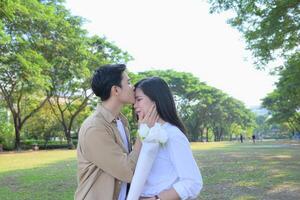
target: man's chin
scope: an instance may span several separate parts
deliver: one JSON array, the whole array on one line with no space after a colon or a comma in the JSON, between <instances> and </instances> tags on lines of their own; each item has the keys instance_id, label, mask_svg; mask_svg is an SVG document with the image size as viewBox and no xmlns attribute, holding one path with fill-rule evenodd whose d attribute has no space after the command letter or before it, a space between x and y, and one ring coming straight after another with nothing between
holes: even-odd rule
<instances>
[{"instance_id":1,"label":"man's chin","mask_svg":"<svg viewBox=\"0 0 300 200\"><path fill-rule=\"evenodd\" d=\"M133 101L129 101L125 102L125 104L129 104L133 105L135 103L134 99Z\"/></svg>"},{"instance_id":2,"label":"man's chin","mask_svg":"<svg viewBox=\"0 0 300 200\"><path fill-rule=\"evenodd\" d=\"M128 104L134 104L135 103L135 99L131 99L133 100L130 100Z\"/></svg>"}]
</instances>

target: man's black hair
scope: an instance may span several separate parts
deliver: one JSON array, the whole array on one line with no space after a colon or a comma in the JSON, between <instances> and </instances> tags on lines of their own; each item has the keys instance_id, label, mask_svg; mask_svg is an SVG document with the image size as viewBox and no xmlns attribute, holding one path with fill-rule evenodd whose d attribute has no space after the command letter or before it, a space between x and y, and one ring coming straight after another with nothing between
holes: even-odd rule
<instances>
[{"instance_id":1,"label":"man's black hair","mask_svg":"<svg viewBox=\"0 0 300 200\"><path fill-rule=\"evenodd\" d=\"M110 97L111 91L112 86L117 86L121 87L121 82L123 77L122 75L126 68L126 65L122 64L114 64L110 65L104 65L99 67L95 72L92 78L91 85L93 91L96 96L100 97L102 101L106 101Z\"/></svg>"}]
</instances>

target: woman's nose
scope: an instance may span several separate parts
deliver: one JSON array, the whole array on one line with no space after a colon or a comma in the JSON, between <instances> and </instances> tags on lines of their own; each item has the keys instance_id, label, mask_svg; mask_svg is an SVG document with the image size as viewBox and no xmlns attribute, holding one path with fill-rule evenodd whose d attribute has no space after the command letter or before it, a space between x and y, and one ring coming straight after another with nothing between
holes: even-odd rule
<instances>
[{"instance_id":1,"label":"woman's nose","mask_svg":"<svg viewBox=\"0 0 300 200\"><path fill-rule=\"evenodd\" d=\"M136 101L135 101L133 106L134 108L135 109L136 109L137 105Z\"/></svg>"}]
</instances>

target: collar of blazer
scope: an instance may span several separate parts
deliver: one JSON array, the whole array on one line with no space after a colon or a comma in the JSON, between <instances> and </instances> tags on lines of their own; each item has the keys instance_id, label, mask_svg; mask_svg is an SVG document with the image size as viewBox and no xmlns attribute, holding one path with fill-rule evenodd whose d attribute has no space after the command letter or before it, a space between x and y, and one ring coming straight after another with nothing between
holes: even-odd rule
<instances>
[{"instance_id":1,"label":"collar of blazer","mask_svg":"<svg viewBox=\"0 0 300 200\"><path fill-rule=\"evenodd\" d=\"M101 114L106 121L110 123L114 121L115 120L116 120L112 113L100 104L97 104L96 112L97 111L98 113L102 113Z\"/></svg>"},{"instance_id":2,"label":"collar of blazer","mask_svg":"<svg viewBox=\"0 0 300 200\"><path fill-rule=\"evenodd\" d=\"M113 116L112 113L100 104L98 104L96 110L96 112L100 113L107 122L112 123L112 122L116 123L116 117ZM131 146L128 126L128 122L126 117L121 113L120 113L118 117L121 121L123 123L127 139L128 143L128 148L130 152L131 150ZM118 130L116 130L117 132L116 137L119 144L121 144L122 147L125 152L127 152L126 148L125 148Z\"/></svg>"},{"instance_id":3,"label":"collar of blazer","mask_svg":"<svg viewBox=\"0 0 300 200\"><path fill-rule=\"evenodd\" d=\"M116 118L117 117L114 117L112 113L103 106L101 104L97 104L97 108L96 109L98 113L101 113L105 120L110 123L113 122L115 122ZM119 118L122 122L125 127L128 127L128 121L126 117L125 117L121 112L117 118Z\"/></svg>"}]
</instances>

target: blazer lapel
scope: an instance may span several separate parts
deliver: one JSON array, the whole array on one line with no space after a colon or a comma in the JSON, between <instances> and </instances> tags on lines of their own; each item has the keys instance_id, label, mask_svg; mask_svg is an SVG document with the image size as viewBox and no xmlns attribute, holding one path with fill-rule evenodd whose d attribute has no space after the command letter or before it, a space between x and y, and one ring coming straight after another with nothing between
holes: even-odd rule
<instances>
[{"instance_id":1,"label":"blazer lapel","mask_svg":"<svg viewBox=\"0 0 300 200\"><path fill-rule=\"evenodd\" d=\"M130 153L132 151L132 147L131 143L129 130L127 126L125 127L123 128L125 128L126 138L128 142L128 149Z\"/></svg>"},{"instance_id":2,"label":"blazer lapel","mask_svg":"<svg viewBox=\"0 0 300 200\"><path fill-rule=\"evenodd\" d=\"M121 146L124 152L128 153L128 152L125 147L125 144L124 144L122 139L120 135L120 133L117 127L117 123L115 122L113 122L113 130L115 131L113 131L115 135L117 143Z\"/></svg>"},{"instance_id":3,"label":"blazer lapel","mask_svg":"<svg viewBox=\"0 0 300 200\"><path fill-rule=\"evenodd\" d=\"M113 130L114 136L115 134L116 141L122 148L124 153L128 153L123 143L121 136L117 127L117 123L115 117L105 108L100 104L98 104L96 110L96 115L98 115L98 114L102 115L105 120L109 123L110 123L111 127ZM124 126L125 128L125 125Z\"/></svg>"},{"instance_id":4,"label":"blazer lapel","mask_svg":"<svg viewBox=\"0 0 300 200\"><path fill-rule=\"evenodd\" d=\"M124 116L121 112L119 116L124 126L126 137L128 145L128 149L130 153L132 149L132 147L130 137L130 133L128 128L129 126L128 122L125 116Z\"/></svg>"}]
</instances>

